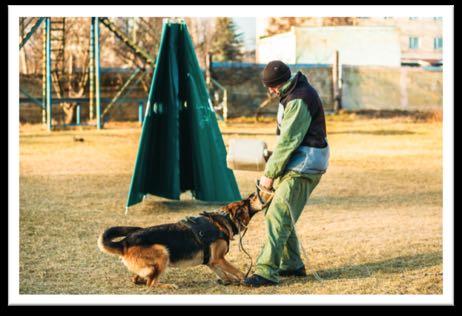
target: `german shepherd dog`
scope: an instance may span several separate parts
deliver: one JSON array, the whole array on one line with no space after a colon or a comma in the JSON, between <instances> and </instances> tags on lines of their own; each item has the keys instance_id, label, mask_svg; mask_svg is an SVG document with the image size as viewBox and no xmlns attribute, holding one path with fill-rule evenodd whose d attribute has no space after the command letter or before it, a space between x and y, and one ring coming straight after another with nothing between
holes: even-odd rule
<instances>
[{"instance_id":1,"label":"german shepherd dog","mask_svg":"<svg viewBox=\"0 0 462 316\"><path fill-rule=\"evenodd\" d=\"M119 226L109 228L102 233L98 240L99 249L103 252L120 256L127 269L133 273L132 281L136 284L144 284L150 287L178 288L175 284L159 284L159 278L168 266L177 267L187 267L205 264L217 274L219 282L223 284L240 283L244 278L244 273L227 261L225 257L229 250L229 242L236 235L244 231L254 215L265 208L267 204L262 201L270 199L267 192L257 192L252 194L243 200L231 203L213 212L206 212L195 218L209 225L209 229L204 230L205 235L214 230L216 236L204 244L198 237L198 233L184 220L174 223L160 225L144 228Z\"/></svg>"}]
</instances>

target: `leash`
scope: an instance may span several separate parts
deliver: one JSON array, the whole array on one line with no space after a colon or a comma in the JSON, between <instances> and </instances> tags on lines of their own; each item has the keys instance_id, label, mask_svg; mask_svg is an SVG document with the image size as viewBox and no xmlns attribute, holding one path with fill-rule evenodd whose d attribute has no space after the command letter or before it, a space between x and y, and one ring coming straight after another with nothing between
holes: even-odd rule
<instances>
[{"instance_id":1,"label":"leash","mask_svg":"<svg viewBox=\"0 0 462 316\"><path fill-rule=\"evenodd\" d=\"M247 278L249 274L253 267L253 259L250 254L246 251L243 245L242 241L247 231L247 227L246 225L244 231L241 235L241 232L240 225L238 225L239 245L239 250L245 253L248 258L249 258L250 262L249 268L248 269L245 275L245 278Z\"/></svg>"},{"instance_id":2,"label":"leash","mask_svg":"<svg viewBox=\"0 0 462 316\"><path fill-rule=\"evenodd\" d=\"M243 224L238 220L237 219L237 224L236 224L238 232L239 240L238 244L239 250L240 251L244 252L249 259L250 261L250 265L245 275L246 279L247 278L250 272L253 267L253 260L249 253L245 250L243 243L243 239L249 227ZM222 215L225 216L229 216L229 213L228 213L221 211ZM187 220L190 220L191 222L195 222L194 221L191 217L187 217ZM200 214L208 216L208 212L204 212ZM241 228L241 225L245 228L242 232Z\"/></svg>"},{"instance_id":3,"label":"leash","mask_svg":"<svg viewBox=\"0 0 462 316\"><path fill-rule=\"evenodd\" d=\"M274 190L269 191L269 190L259 185L259 180L257 180L256 183L256 193L259 200L262 204L266 207L270 204L274 195ZM298 237L298 235L296 231L296 225L290 205L286 200L280 199L281 200L286 204L289 210L289 213L291 221L293 231L299 241L299 243L302 253L305 258L308 267L308 265L309 261L307 253L304 247L303 248L303 243ZM264 202L260 195L260 191L262 191L266 193L271 194L271 198L268 201ZM313 274L316 280L322 282L324 281L315 270Z\"/></svg>"}]
</instances>

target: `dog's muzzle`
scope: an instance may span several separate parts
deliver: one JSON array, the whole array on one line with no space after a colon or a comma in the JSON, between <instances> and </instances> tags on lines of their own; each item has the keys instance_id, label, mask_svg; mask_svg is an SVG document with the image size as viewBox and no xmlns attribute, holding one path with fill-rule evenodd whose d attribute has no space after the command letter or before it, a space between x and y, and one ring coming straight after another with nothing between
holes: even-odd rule
<instances>
[{"instance_id":1,"label":"dog's muzzle","mask_svg":"<svg viewBox=\"0 0 462 316\"><path fill-rule=\"evenodd\" d=\"M260 186L260 181L258 180L256 180L256 194L259 201L262 205L262 209L266 208L271 202L275 194L274 189L268 190L267 188ZM270 196L266 198L265 197L261 195L261 192L266 193L264 194Z\"/></svg>"}]
</instances>

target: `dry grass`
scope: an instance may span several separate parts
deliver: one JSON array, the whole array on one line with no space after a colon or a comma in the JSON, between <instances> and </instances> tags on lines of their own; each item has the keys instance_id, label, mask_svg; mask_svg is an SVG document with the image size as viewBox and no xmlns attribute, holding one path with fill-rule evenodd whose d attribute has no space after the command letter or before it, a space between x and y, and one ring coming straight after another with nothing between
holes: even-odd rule
<instances>
[{"instance_id":1,"label":"dry grass","mask_svg":"<svg viewBox=\"0 0 462 316\"><path fill-rule=\"evenodd\" d=\"M214 274L205 267L168 270L163 280L180 286L180 290L150 289L132 284L127 271L117 258L100 253L96 245L97 236L105 228L112 225L135 225L146 226L175 221L203 210L209 210L219 206L191 200L186 193L181 203L150 196L141 204L131 208L128 216L124 216L124 206L137 147L140 129L134 125L118 126L101 131L90 129L63 131L50 134L36 126L21 126L20 142L20 293L25 294L146 294L160 293L183 294L395 294L442 294L442 127L440 122L418 122L401 119L372 119L330 116L328 123L329 140L332 148L330 168L313 194L297 225L298 234L310 255L309 272L317 271L325 282L319 282L311 275L306 278L284 278L278 287L254 289L216 284ZM257 125L243 121L222 126L225 142L234 137L258 137L274 147L274 123L264 122ZM244 243L253 257L257 256L264 237L264 217L258 214L251 224ZM248 172L235 172L242 194L250 193L258 173ZM248 267L246 257L239 252L235 241L228 258L243 270ZM236 132L257 132L261 135L237 136ZM84 137L84 142L73 142L74 135Z\"/></svg>"}]
</instances>

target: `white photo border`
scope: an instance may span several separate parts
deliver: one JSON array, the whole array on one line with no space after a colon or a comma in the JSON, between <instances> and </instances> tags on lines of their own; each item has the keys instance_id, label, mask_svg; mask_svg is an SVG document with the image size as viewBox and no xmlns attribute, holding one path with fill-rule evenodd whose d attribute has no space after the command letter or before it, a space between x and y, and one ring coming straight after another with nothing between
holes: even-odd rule
<instances>
[{"instance_id":1,"label":"white photo border","mask_svg":"<svg viewBox=\"0 0 462 316\"><path fill-rule=\"evenodd\" d=\"M8 65L8 86L9 92L8 109L8 132L9 136L8 159L8 193L9 197L8 210L8 305L192 305L382 305L454 305L454 109L454 6L393 6L8 6L8 13ZM143 16L208 17L223 16L246 17L289 16L389 16L443 17L443 58L444 62L443 81L443 239L443 295L437 295L27 295L19 294L19 58L18 49L19 27L18 19L25 16L59 16L74 17L107 16Z\"/></svg>"}]
</instances>

